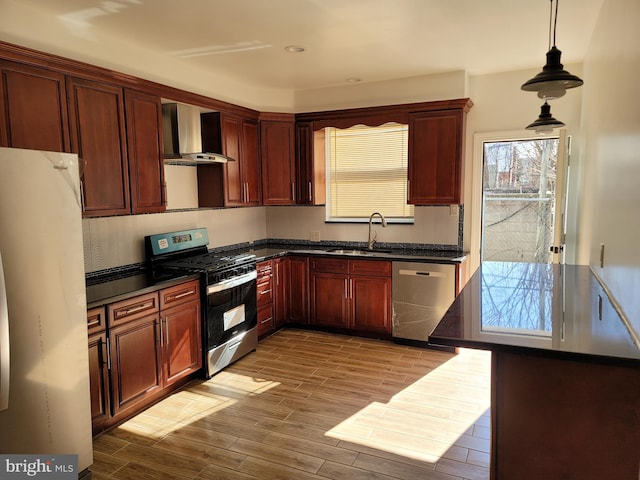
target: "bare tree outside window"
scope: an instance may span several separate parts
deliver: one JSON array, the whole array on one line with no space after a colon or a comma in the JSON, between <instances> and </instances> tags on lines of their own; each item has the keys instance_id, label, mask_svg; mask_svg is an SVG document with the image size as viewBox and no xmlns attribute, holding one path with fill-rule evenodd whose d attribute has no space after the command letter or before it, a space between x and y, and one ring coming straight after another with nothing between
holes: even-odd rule
<instances>
[{"instance_id":1,"label":"bare tree outside window","mask_svg":"<svg viewBox=\"0 0 640 480\"><path fill-rule=\"evenodd\" d=\"M546 139L488 142L484 144L482 252L483 261L507 261L545 263L551 263L552 257L550 250L553 240L553 233L556 191L556 169L559 139Z\"/></svg>"}]
</instances>

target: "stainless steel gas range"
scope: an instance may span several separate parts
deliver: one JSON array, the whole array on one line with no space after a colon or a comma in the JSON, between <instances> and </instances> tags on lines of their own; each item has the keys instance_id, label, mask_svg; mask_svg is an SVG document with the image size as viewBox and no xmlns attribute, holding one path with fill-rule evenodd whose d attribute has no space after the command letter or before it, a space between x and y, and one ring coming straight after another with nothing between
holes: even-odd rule
<instances>
[{"instance_id":1,"label":"stainless steel gas range","mask_svg":"<svg viewBox=\"0 0 640 480\"><path fill-rule=\"evenodd\" d=\"M205 372L207 379L228 365L256 349L258 341L257 324L256 275L256 264L255 255L220 252L210 252L207 246L209 241L206 227L188 230L145 236L145 245L147 260L153 272L164 275L168 272L198 274L201 278L202 318L203 345Z\"/></svg>"}]
</instances>

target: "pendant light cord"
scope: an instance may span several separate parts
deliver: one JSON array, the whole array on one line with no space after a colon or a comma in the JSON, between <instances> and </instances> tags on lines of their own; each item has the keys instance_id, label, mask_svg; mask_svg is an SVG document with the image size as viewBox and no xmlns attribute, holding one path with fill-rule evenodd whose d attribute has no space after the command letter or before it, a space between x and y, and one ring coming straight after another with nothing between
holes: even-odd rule
<instances>
[{"instance_id":1,"label":"pendant light cord","mask_svg":"<svg viewBox=\"0 0 640 480\"><path fill-rule=\"evenodd\" d=\"M559 0L556 0L556 4L554 21L553 26L553 46L557 45L556 44L556 29L557 25L558 9Z\"/></svg>"},{"instance_id":2,"label":"pendant light cord","mask_svg":"<svg viewBox=\"0 0 640 480\"><path fill-rule=\"evenodd\" d=\"M549 41L548 50L550 50L552 46L556 46L556 31L558 11L558 0L556 0L555 11L555 15L554 17L553 4L553 0L550 0L550 7L549 30Z\"/></svg>"},{"instance_id":3,"label":"pendant light cord","mask_svg":"<svg viewBox=\"0 0 640 480\"><path fill-rule=\"evenodd\" d=\"M553 0L550 0L550 7L549 26L548 43L548 47L547 51L551 49L552 35L552 30L553 4ZM554 42L555 44L555 39Z\"/></svg>"}]
</instances>

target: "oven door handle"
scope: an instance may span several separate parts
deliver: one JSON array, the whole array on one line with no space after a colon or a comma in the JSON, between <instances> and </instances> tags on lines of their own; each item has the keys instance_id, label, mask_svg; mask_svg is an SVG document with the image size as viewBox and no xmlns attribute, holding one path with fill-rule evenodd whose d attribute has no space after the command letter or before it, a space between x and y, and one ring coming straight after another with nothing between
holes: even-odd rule
<instances>
[{"instance_id":1,"label":"oven door handle","mask_svg":"<svg viewBox=\"0 0 640 480\"><path fill-rule=\"evenodd\" d=\"M207 295L236 287L257 279L257 273L255 270L248 273L225 280L221 282L210 285L207 288Z\"/></svg>"}]
</instances>

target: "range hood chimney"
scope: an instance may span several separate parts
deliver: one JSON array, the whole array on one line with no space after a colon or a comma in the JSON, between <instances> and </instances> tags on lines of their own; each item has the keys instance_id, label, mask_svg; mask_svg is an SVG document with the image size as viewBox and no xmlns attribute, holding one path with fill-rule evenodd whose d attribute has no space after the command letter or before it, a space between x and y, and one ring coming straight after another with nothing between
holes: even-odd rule
<instances>
[{"instance_id":1,"label":"range hood chimney","mask_svg":"<svg viewBox=\"0 0 640 480\"><path fill-rule=\"evenodd\" d=\"M163 138L165 158L169 159L182 160L189 163L223 163L236 160L216 152L203 152L203 144L200 111L198 107L180 103L162 103Z\"/></svg>"}]
</instances>

